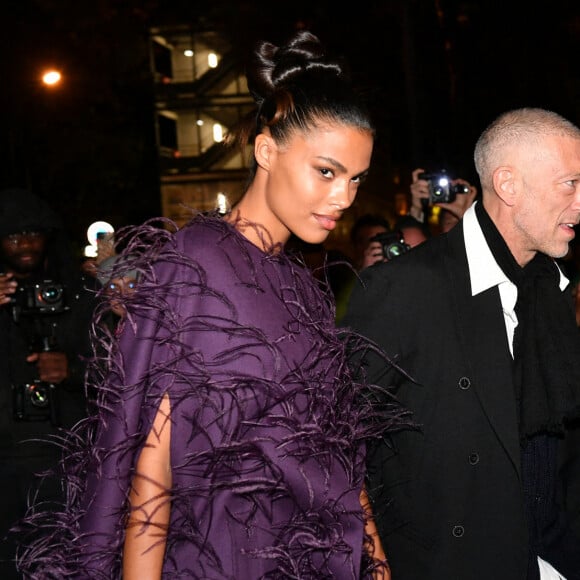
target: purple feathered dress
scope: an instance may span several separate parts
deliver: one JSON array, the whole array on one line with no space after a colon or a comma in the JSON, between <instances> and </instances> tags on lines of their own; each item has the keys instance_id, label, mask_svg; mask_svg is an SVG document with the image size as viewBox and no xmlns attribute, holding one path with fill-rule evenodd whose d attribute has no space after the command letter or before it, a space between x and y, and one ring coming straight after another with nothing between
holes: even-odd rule
<instances>
[{"instance_id":1,"label":"purple feathered dress","mask_svg":"<svg viewBox=\"0 0 580 580\"><path fill-rule=\"evenodd\" d=\"M175 234L164 233L133 266L141 269L143 277L134 296L127 303L128 314L117 345L109 343L106 369L94 370L91 380L98 394L98 414L69 434L63 466L67 475L68 502L61 514L30 513L30 524L46 528L46 534L24 548L20 564L27 578L121 578L123 540L132 470L164 394L168 394L171 407L171 514L163 572L165 579L197 579L324 578L353 579L368 576L373 564L364 558L364 519L359 499L364 477L365 439L402 422L397 405L374 409L368 387L355 381L346 361L347 342L335 327L333 302L308 270L283 253L264 253L221 218L200 215Z\"/></svg>"}]
</instances>

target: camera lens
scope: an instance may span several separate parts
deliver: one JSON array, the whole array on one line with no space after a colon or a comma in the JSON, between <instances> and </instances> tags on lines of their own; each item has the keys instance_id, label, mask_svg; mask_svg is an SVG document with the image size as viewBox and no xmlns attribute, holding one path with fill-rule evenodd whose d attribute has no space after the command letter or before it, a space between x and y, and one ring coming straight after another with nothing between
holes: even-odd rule
<instances>
[{"instance_id":1,"label":"camera lens","mask_svg":"<svg viewBox=\"0 0 580 580\"><path fill-rule=\"evenodd\" d=\"M405 253L405 248L399 243L396 243L389 245L384 253L389 257L395 257L399 256L404 253Z\"/></svg>"},{"instance_id":2,"label":"camera lens","mask_svg":"<svg viewBox=\"0 0 580 580\"><path fill-rule=\"evenodd\" d=\"M41 408L47 407L49 403L49 386L37 383L29 386L28 391L30 401L33 406Z\"/></svg>"},{"instance_id":3,"label":"camera lens","mask_svg":"<svg viewBox=\"0 0 580 580\"><path fill-rule=\"evenodd\" d=\"M52 304L56 303L61 299L62 293L62 289L56 286L52 286L48 285L50 286L45 286L41 288L40 293L40 297L42 301L48 304Z\"/></svg>"},{"instance_id":4,"label":"camera lens","mask_svg":"<svg viewBox=\"0 0 580 580\"><path fill-rule=\"evenodd\" d=\"M453 186L451 191L455 194L465 194L469 193L469 187L465 185L461 184L457 184Z\"/></svg>"}]
</instances>

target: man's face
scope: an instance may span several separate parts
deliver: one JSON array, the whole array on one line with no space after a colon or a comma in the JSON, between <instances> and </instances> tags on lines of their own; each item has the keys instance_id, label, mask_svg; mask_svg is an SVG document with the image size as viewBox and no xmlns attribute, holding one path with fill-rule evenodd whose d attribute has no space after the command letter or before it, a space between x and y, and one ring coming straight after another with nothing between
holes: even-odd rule
<instances>
[{"instance_id":1,"label":"man's face","mask_svg":"<svg viewBox=\"0 0 580 580\"><path fill-rule=\"evenodd\" d=\"M10 271L14 272L16 276L26 276L36 271L41 268L45 256L46 244L46 237L44 233L37 231L28 231L9 235L0 238L0 246L3 260Z\"/></svg>"},{"instance_id":2,"label":"man's face","mask_svg":"<svg viewBox=\"0 0 580 580\"><path fill-rule=\"evenodd\" d=\"M529 262L538 251L559 259L567 254L569 243L575 237L574 227L580 222L580 139L562 136L545 136L533 145L529 145L519 158L519 178L516 184L516 192L513 216L515 234L513 242L510 246L518 262L522 266Z\"/></svg>"}]
</instances>

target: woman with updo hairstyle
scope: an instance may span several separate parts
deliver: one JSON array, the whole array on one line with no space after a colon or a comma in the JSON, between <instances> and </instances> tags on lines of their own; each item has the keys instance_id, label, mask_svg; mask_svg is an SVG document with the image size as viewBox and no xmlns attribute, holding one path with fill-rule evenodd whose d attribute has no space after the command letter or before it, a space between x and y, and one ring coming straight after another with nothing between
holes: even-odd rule
<instances>
[{"instance_id":1,"label":"woman with updo hairstyle","mask_svg":"<svg viewBox=\"0 0 580 580\"><path fill-rule=\"evenodd\" d=\"M352 203L369 169L375 133L363 103L338 62L328 59L318 37L302 30L283 46L259 42L247 71L248 83L257 105L254 117L231 136L231 146L253 144L253 164L245 193L228 214L199 214L177 232L142 226L125 250L141 277L126 307L125 325L99 384L90 385L99 392L99 412L69 435L63 464L69 499L57 521L42 521L42 514L33 514L29 520L49 532L23 550L20 567L35 578L209 579L213 580L390 578L388 568L378 540L364 491L366 443L403 424L406 414L361 379L349 363L351 353L364 346L363 340L335 327L332 293L285 247L292 235L309 244L322 244Z\"/></svg>"}]
</instances>

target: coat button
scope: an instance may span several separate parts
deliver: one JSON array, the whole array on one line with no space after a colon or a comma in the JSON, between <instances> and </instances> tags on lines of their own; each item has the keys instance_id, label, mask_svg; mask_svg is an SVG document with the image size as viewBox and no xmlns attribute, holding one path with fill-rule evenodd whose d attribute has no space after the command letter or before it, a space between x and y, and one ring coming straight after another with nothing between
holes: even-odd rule
<instances>
[{"instance_id":1,"label":"coat button","mask_svg":"<svg viewBox=\"0 0 580 580\"><path fill-rule=\"evenodd\" d=\"M453 536L457 538L459 538L463 536L465 532L464 527L460 525L457 525L453 527L452 532Z\"/></svg>"},{"instance_id":2,"label":"coat button","mask_svg":"<svg viewBox=\"0 0 580 580\"><path fill-rule=\"evenodd\" d=\"M468 458L470 465L475 465L479 463L480 458L478 454L476 453L471 453Z\"/></svg>"},{"instance_id":3,"label":"coat button","mask_svg":"<svg viewBox=\"0 0 580 580\"><path fill-rule=\"evenodd\" d=\"M459 380L458 385L460 389L465 390L469 389L471 385L471 380L467 377L461 377Z\"/></svg>"}]
</instances>

